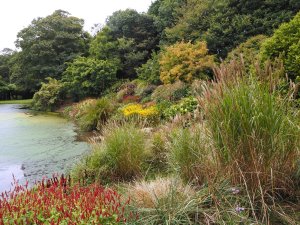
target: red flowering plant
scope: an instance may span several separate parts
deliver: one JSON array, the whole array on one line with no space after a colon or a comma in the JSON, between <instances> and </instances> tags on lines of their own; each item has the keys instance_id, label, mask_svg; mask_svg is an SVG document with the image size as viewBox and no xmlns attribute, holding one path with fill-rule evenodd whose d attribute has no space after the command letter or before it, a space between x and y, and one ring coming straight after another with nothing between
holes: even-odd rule
<instances>
[{"instance_id":1,"label":"red flowering plant","mask_svg":"<svg viewBox=\"0 0 300 225\"><path fill-rule=\"evenodd\" d=\"M28 188L28 183L20 186L14 178L14 187L12 191L2 193L0 197L0 225L21 224L27 225L31 224L68 225L81 225L106 224L110 225L119 224L124 224L129 220L133 220L138 216L132 213L127 213L126 207L129 205L130 199L123 201L122 196L115 191L97 184L93 184L88 186L75 185L71 186L70 181L62 176L59 180L55 177L47 180L43 180L37 184L32 188Z\"/></svg>"}]
</instances>

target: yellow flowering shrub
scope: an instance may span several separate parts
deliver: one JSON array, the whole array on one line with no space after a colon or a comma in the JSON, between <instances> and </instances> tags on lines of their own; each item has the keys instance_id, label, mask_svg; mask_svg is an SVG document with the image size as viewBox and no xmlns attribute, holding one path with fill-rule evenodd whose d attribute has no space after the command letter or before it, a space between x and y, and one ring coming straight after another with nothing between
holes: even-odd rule
<instances>
[{"instance_id":1,"label":"yellow flowering shrub","mask_svg":"<svg viewBox=\"0 0 300 225\"><path fill-rule=\"evenodd\" d=\"M179 80L187 82L191 82L195 78L202 78L206 77L206 71L213 66L214 60L213 55L208 55L208 51L207 46L205 42L198 42L194 44L190 42L179 42L166 48L162 53L159 61L160 67L160 77L161 81L165 84L173 83Z\"/></svg>"},{"instance_id":2,"label":"yellow flowering shrub","mask_svg":"<svg viewBox=\"0 0 300 225\"><path fill-rule=\"evenodd\" d=\"M144 117L151 117L157 115L158 115L158 110L156 106L150 106L145 108L140 104L130 104L123 107L121 111L122 111L123 115L127 117L133 115L138 115Z\"/></svg>"}]
</instances>

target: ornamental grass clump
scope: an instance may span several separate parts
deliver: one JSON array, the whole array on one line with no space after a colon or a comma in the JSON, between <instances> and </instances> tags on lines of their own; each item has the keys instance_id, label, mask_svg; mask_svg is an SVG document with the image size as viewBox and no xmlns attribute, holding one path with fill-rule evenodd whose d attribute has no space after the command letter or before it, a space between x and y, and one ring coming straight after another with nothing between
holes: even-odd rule
<instances>
[{"instance_id":1,"label":"ornamental grass clump","mask_svg":"<svg viewBox=\"0 0 300 225\"><path fill-rule=\"evenodd\" d=\"M114 190L96 184L85 186L76 185L70 186L66 179L62 177L61 179L54 178L45 182L44 180L31 189L26 186L19 185L15 180L14 188L11 192L7 192L0 194L0 225L31 224L42 225L47 224L52 225L57 224L61 225L66 224L70 225L87 224L93 225L104 224L124 224L129 220L135 220L138 216L127 211L130 200L124 198Z\"/></svg>"},{"instance_id":2,"label":"ornamental grass clump","mask_svg":"<svg viewBox=\"0 0 300 225\"><path fill-rule=\"evenodd\" d=\"M81 129L85 131L90 131L96 129L96 128L100 129L102 125L106 123L106 122L113 113L115 108L113 105L112 100L107 98L101 98L99 99L98 99L92 104L87 105L85 109L83 114L78 119L78 125L79 123Z\"/></svg>"},{"instance_id":3,"label":"ornamental grass clump","mask_svg":"<svg viewBox=\"0 0 300 225\"><path fill-rule=\"evenodd\" d=\"M96 142L93 146L93 152L86 157L73 171L73 175L76 179L84 179L86 176L91 182L93 181L110 182L122 180L130 180L139 176L142 174L142 168L146 158L148 156L145 133L144 133L134 125L130 123L126 123L122 125L118 125L113 123L108 123L103 130L103 135L100 143Z\"/></svg>"},{"instance_id":4,"label":"ornamental grass clump","mask_svg":"<svg viewBox=\"0 0 300 225\"><path fill-rule=\"evenodd\" d=\"M208 126L210 130L221 173L230 178L234 184L238 184L245 183L251 192L255 193L259 192L263 195L268 192L279 193L293 192L294 183L293 178L296 168L296 161L299 156L300 137L299 116L299 111L291 107L287 101L283 99L270 89L270 85L266 82L260 81L258 77L236 77L229 82L221 79L206 91L204 107ZM225 70L223 76L225 76L231 71Z\"/></svg>"},{"instance_id":5,"label":"ornamental grass clump","mask_svg":"<svg viewBox=\"0 0 300 225\"><path fill-rule=\"evenodd\" d=\"M97 99L87 99L71 106L66 109L64 113L65 115L76 122L79 126L81 130L85 131L89 131L94 130L98 127L100 129L102 125L106 123L106 122L114 112L115 108L111 99L104 97L103 98Z\"/></svg>"},{"instance_id":6,"label":"ornamental grass clump","mask_svg":"<svg viewBox=\"0 0 300 225\"><path fill-rule=\"evenodd\" d=\"M212 152L207 139L206 131L203 126L188 129L186 128L178 128L173 131L170 136L167 144L168 154L168 163L172 170L179 174L181 178L185 181L194 183L201 184L206 181L208 176L210 176L212 170L214 170Z\"/></svg>"},{"instance_id":7,"label":"ornamental grass clump","mask_svg":"<svg viewBox=\"0 0 300 225\"><path fill-rule=\"evenodd\" d=\"M132 224L141 224L154 225L161 224L180 225L185 224L189 225L200 224L259 224L256 220L251 218L251 208L246 198L241 195L242 190L238 188L229 186L227 182L220 182L214 186L210 186L204 185L196 191L190 184L184 184L179 178L159 178L148 182L144 181L135 183L129 186L127 194L130 196L132 201L130 209L138 214L139 218Z\"/></svg>"}]
</instances>

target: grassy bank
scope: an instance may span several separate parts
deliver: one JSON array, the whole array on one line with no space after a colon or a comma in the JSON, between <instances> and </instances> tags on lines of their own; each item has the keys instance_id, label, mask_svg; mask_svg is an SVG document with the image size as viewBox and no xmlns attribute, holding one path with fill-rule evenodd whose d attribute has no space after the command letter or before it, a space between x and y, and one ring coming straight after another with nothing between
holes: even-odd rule
<instances>
[{"instance_id":1,"label":"grassy bank","mask_svg":"<svg viewBox=\"0 0 300 225\"><path fill-rule=\"evenodd\" d=\"M0 104L30 104L32 103L32 99L26 99L22 100L0 100Z\"/></svg>"}]
</instances>

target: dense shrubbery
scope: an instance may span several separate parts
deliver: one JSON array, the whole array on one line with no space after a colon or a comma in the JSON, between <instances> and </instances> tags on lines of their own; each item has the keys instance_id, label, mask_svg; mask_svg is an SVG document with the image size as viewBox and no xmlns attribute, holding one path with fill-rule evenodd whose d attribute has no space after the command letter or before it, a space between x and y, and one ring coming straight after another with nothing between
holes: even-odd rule
<instances>
[{"instance_id":1,"label":"dense shrubbery","mask_svg":"<svg viewBox=\"0 0 300 225\"><path fill-rule=\"evenodd\" d=\"M159 54L152 54L152 58L147 61L147 62L137 69L138 78L141 80L144 80L152 84L158 85L161 84L160 75Z\"/></svg>"},{"instance_id":2,"label":"dense shrubbery","mask_svg":"<svg viewBox=\"0 0 300 225\"><path fill-rule=\"evenodd\" d=\"M300 33L299 29L300 23L300 13L298 13L290 22L282 24L275 32L273 36L265 41L262 47L262 56L265 58L269 58L273 59L277 57L281 57L284 62L285 68L290 78L294 80L298 76L300 76L300 61L299 57L300 51L299 43L300 37Z\"/></svg>"},{"instance_id":3,"label":"dense shrubbery","mask_svg":"<svg viewBox=\"0 0 300 225\"><path fill-rule=\"evenodd\" d=\"M99 96L116 81L116 74L117 70L114 64L108 61L98 60L97 59L80 57L75 60L70 64L64 73L63 81L64 81L69 93L73 96L74 99L78 99L90 96Z\"/></svg>"},{"instance_id":4,"label":"dense shrubbery","mask_svg":"<svg viewBox=\"0 0 300 225\"><path fill-rule=\"evenodd\" d=\"M42 83L42 85L41 89L37 92L35 94L33 98L33 107L35 110L52 111L61 103L63 102L64 98L64 84L59 81L55 79L49 78L48 79L48 83Z\"/></svg>"},{"instance_id":5,"label":"dense shrubbery","mask_svg":"<svg viewBox=\"0 0 300 225\"><path fill-rule=\"evenodd\" d=\"M234 60L239 60L243 59L243 63L248 66L249 66L254 62L258 60L259 60L260 54L260 50L263 43L267 38L267 36L262 35L258 35L248 39L246 42L242 43L230 52L229 52L227 57L226 60L228 62L231 60L236 59Z\"/></svg>"}]
</instances>

